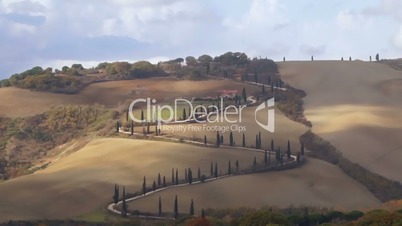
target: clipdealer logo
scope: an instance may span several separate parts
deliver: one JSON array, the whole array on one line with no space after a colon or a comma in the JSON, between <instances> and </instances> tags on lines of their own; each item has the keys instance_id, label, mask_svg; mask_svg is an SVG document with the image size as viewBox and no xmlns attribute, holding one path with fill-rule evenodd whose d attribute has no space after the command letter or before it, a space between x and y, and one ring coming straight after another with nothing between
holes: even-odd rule
<instances>
[{"instance_id":1,"label":"clipdealer logo","mask_svg":"<svg viewBox=\"0 0 402 226\"><path fill-rule=\"evenodd\" d=\"M275 110L274 108L275 102L273 97L266 102L264 102L257 107L255 111L255 120L260 127L269 132L274 133L275 129ZM267 111L267 124L264 124L258 121L257 116L257 112L264 110L266 109Z\"/></svg>"},{"instance_id":2,"label":"clipdealer logo","mask_svg":"<svg viewBox=\"0 0 402 226\"><path fill-rule=\"evenodd\" d=\"M242 112L246 105L225 105L222 97L218 103L207 106L203 105L195 105L189 100L180 98L175 100L173 105L164 104L162 105L157 104L156 99L148 98L139 98L132 101L128 109L130 118L137 123L157 123L160 127L163 125L177 125L175 130L179 130L184 132L189 131L197 132L206 131L218 131L223 133L229 131L234 131L243 132L247 129L245 127L238 124L242 122ZM254 114L256 123L263 129L272 133L275 131L275 112L274 108L275 102L274 98L272 98L256 107ZM230 126L204 125L200 128L192 127L188 127L184 128L181 124L190 122L197 123L230 123ZM145 111L147 115L142 115L141 119L136 118L133 111L136 105L146 106ZM258 112L262 111L266 109L267 124L260 122L257 117ZM184 109L188 109L185 115L179 116L178 112Z\"/></svg>"}]
</instances>

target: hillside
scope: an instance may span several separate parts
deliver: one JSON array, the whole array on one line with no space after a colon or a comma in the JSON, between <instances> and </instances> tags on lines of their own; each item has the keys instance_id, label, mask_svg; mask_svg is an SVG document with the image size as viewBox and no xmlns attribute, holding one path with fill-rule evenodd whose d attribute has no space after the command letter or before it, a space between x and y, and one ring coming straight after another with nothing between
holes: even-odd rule
<instances>
[{"instance_id":1,"label":"hillside","mask_svg":"<svg viewBox=\"0 0 402 226\"><path fill-rule=\"evenodd\" d=\"M114 112L97 105L85 106L76 106L67 105L54 107L49 110L40 114L23 118L0 118L0 180L7 179L27 174L47 165L51 161L50 158L58 153L57 147L75 139L87 137L89 141L92 136L109 134L111 130Z\"/></svg>"},{"instance_id":2,"label":"hillside","mask_svg":"<svg viewBox=\"0 0 402 226\"><path fill-rule=\"evenodd\" d=\"M172 212L169 207L173 206L174 197L178 194L179 206L179 211L183 213L187 212L191 198L193 198L198 211L201 209L214 208L222 209L239 207L260 208L268 205L282 208L304 206L312 206L325 208L335 208L339 210L343 210L370 209L379 207L381 204L370 192L357 182L349 178L340 170L335 166L319 160L311 159L302 167L295 169L277 172L238 176L227 178L221 180L203 184L166 190L129 203L131 211L137 209L143 212L157 213L158 199L160 195L166 212ZM237 194L246 194L240 196Z\"/></svg>"},{"instance_id":3,"label":"hillside","mask_svg":"<svg viewBox=\"0 0 402 226\"><path fill-rule=\"evenodd\" d=\"M306 118L313 123L313 132L319 135L330 142L343 153L344 157L374 172L393 180L402 181L401 167L402 157L402 110L402 72L395 70L384 64L355 61L351 62L331 61L316 61L312 62L287 62L279 63L279 69L283 79L290 84L305 91L308 95L304 98Z\"/></svg>"},{"instance_id":4,"label":"hillside","mask_svg":"<svg viewBox=\"0 0 402 226\"><path fill-rule=\"evenodd\" d=\"M229 159L234 161L238 159L242 168L250 166L255 155L261 160L264 155L258 156L255 152L251 154L247 151L239 151L222 148L204 148L181 144L130 139L108 138L106 139L95 139L83 148L54 163L47 168L33 174L6 181L0 184L0 193L9 195L3 197L0 207L0 221L11 219L43 219L66 218L104 209L107 203L112 201L114 183L126 186L126 191L132 193L140 190L144 175L149 182L156 180L159 172L170 180L172 167L179 169L179 177L183 177L185 167L201 167L202 174L208 174L211 161L217 161L219 166L226 166ZM249 192L252 200L256 200L263 196L267 198L255 204L258 205L274 203L281 206L285 206L292 203L299 204L310 204L327 205L342 194L338 191L354 191L350 194L359 201L364 200L360 207L376 206L379 202L368 193L366 189L352 180L335 168L319 160L313 160L305 168L265 174L251 175L235 177L216 182L209 183L202 186L212 186L213 191L197 192L201 195L213 192L218 195L227 189L227 194L221 198L227 200L236 200L237 194L235 187L260 181L263 185L255 189L251 186L244 186L245 191ZM352 208L360 204L351 204L346 198L344 203L340 201L337 207ZM284 195L291 191L293 198L281 199L282 190ZM195 195L193 188L182 194ZM336 185L336 192L332 192L334 188L327 183ZM324 198L328 194L332 198ZM272 189L272 194L266 191ZM217 185L222 189L215 189ZM244 205L238 202L240 206Z\"/></svg>"},{"instance_id":5,"label":"hillside","mask_svg":"<svg viewBox=\"0 0 402 226\"><path fill-rule=\"evenodd\" d=\"M57 94L41 92L37 92L13 87L0 88L0 94L1 98L0 105L0 117L12 117L10 118L30 116L42 113L48 110L53 106L63 105L61 104L82 105L99 104L109 108L114 108L127 101L131 101L137 98L153 97L160 103L171 101L177 97L188 98L190 99L195 96L202 96L217 95L218 91L222 89L241 89L246 86L253 90L252 85L243 84L228 80L209 80L199 81L179 80L172 78L157 77L157 78L128 80L120 81L111 81L91 84L84 88L80 93L71 95L63 94Z\"/></svg>"},{"instance_id":6,"label":"hillside","mask_svg":"<svg viewBox=\"0 0 402 226\"><path fill-rule=\"evenodd\" d=\"M239 80L247 80L251 71L256 79L263 74L276 78L278 70L275 62L269 59L259 59L255 58L251 59L244 53L236 52L228 52L213 58L205 54L198 57L188 56L185 59L181 58L153 64L147 61L139 61L132 63L123 61L113 62L104 62L97 65L99 66L86 69L80 64L74 64L69 67L64 65L61 70L48 67L44 70L41 66L36 66L23 72L11 75L10 78L0 80L0 88L5 87L15 87L43 92L70 94L76 94L80 92L88 85L99 82L153 78L154 77L167 77L185 80L191 80L195 81L206 80L210 77L221 78L236 78Z\"/></svg>"},{"instance_id":7,"label":"hillside","mask_svg":"<svg viewBox=\"0 0 402 226\"><path fill-rule=\"evenodd\" d=\"M30 175L24 176L0 183L0 193L8 195L2 197L0 208L0 221L11 219L62 219L83 214L104 208L112 199L114 182L126 186L128 192L134 192L140 190L144 175L151 181L156 179L158 174L166 175L167 180L171 180L171 171L173 167L179 169L179 176L183 177L185 167L201 167L203 173L209 173L210 162L215 161L220 165L226 165L229 159L234 161L238 159L242 167L246 167L251 164L255 155L244 151L235 151L222 148L218 149L197 147L183 144L150 141L130 139L108 138L104 139L95 139L86 146L78 151L73 153L42 170Z\"/></svg>"}]
</instances>

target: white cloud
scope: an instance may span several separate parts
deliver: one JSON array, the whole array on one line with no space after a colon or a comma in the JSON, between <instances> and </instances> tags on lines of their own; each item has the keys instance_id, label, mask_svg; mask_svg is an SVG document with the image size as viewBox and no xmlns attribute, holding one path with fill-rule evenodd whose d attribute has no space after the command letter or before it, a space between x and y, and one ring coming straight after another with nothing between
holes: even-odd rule
<instances>
[{"instance_id":1,"label":"white cloud","mask_svg":"<svg viewBox=\"0 0 402 226\"><path fill-rule=\"evenodd\" d=\"M6 13L12 13L25 14L33 16L44 15L45 10L46 12L46 7L42 4L40 2L28 0L14 0L12 1L8 0L4 0L2 3L0 0L0 5L2 5L3 11Z\"/></svg>"},{"instance_id":2,"label":"white cloud","mask_svg":"<svg viewBox=\"0 0 402 226\"><path fill-rule=\"evenodd\" d=\"M303 44L302 46L301 44L300 50L303 54L312 55L320 55L324 54L326 50L326 46L325 45L321 45L315 46Z\"/></svg>"},{"instance_id":3,"label":"white cloud","mask_svg":"<svg viewBox=\"0 0 402 226\"><path fill-rule=\"evenodd\" d=\"M392 40L394 45L398 48L402 50L402 26L400 26L399 30L396 32Z\"/></svg>"},{"instance_id":4,"label":"white cloud","mask_svg":"<svg viewBox=\"0 0 402 226\"><path fill-rule=\"evenodd\" d=\"M7 74L23 70L18 62L24 61L24 66L46 63L53 65L59 64L64 65L83 61L91 65L107 60L130 59L147 59L155 56L180 57L191 55L198 56L204 53L215 55L228 51L244 51L250 56L259 56L280 59L284 56L289 59L305 58L312 54L322 54L322 58L331 56L340 57L345 54L354 54L360 52L365 56L384 48L393 53L400 51L401 45L401 26L402 5L400 0L382 0L376 5L371 6L363 0L355 0L359 3L343 1L337 5L321 1L319 9L308 4L311 0L298 1L286 0L253 0L246 3L241 0L220 1L210 0L103 0L100 4L100 0L0 0L0 57L2 64L0 73ZM2 65L13 65L7 68Z\"/></svg>"},{"instance_id":5,"label":"white cloud","mask_svg":"<svg viewBox=\"0 0 402 226\"><path fill-rule=\"evenodd\" d=\"M337 25L342 29L348 30L352 30L362 25L365 21L365 20L362 15L348 9L342 11L337 15L336 20Z\"/></svg>"},{"instance_id":6,"label":"white cloud","mask_svg":"<svg viewBox=\"0 0 402 226\"><path fill-rule=\"evenodd\" d=\"M381 0L379 5L372 7L374 6L367 7L362 10L362 14L369 16L376 16L381 15L390 16L394 16L395 18L402 19L402 2L399 0Z\"/></svg>"},{"instance_id":7,"label":"white cloud","mask_svg":"<svg viewBox=\"0 0 402 226\"><path fill-rule=\"evenodd\" d=\"M280 4L278 0L253 0L249 10L245 15L239 18L228 17L223 21L223 25L232 28L240 30L251 30L256 27L262 25L266 28L273 28L279 25L287 24L288 20L286 14L286 8L284 5Z\"/></svg>"},{"instance_id":8,"label":"white cloud","mask_svg":"<svg viewBox=\"0 0 402 226\"><path fill-rule=\"evenodd\" d=\"M17 36L29 34L34 34L36 31L36 27L32 25L30 25L19 23L11 23L10 26L10 33L13 35Z\"/></svg>"}]
</instances>

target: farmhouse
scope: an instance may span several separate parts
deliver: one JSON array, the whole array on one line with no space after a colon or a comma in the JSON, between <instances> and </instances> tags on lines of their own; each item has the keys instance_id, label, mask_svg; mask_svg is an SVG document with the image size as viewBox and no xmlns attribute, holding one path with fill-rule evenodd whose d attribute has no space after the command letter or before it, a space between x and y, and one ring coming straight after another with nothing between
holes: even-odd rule
<instances>
[{"instance_id":1,"label":"farmhouse","mask_svg":"<svg viewBox=\"0 0 402 226\"><path fill-rule=\"evenodd\" d=\"M231 99L236 98L234 97L238 94L238 90L220 90L218 93L218 97L220 98L227 99Z\"/></svg>"}]
</instances>

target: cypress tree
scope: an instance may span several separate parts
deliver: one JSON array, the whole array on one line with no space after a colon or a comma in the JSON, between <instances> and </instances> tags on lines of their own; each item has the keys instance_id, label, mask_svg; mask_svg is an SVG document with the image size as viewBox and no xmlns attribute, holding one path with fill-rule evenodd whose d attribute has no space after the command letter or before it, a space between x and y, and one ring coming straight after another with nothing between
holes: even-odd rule
<instances>
[{"instance_id":1,"label":"cypress tree","mask_svg":"<svg viewBox=\"0 0 402 226\"><path fill-rule=\"evenodd\" d=\"M233 146L234 139L233 141L233 135L232 130L229 135L230 145L231 146Z\"/></svg>"},{"instance_id":2,"label":"cypress tree","mask_svg":"<svg viewBox=\"0 0 402 226\"><path fill-rule=\"evenodd\" d=\"M213 168L213 164L211 161L210 170L210 176L212 177L214 174Z\"/></svg>"},{"instance_id":3,"label":"cypress tree","mask_svg":"<svg viewBox=\"0 0 402 226\"><path fill-rule=\"evenodd\" d=\"M353 58L349 57L349 61L352 61L352 59Z\"/></svg>"},{"instance_id":4,"label":"cypress tree","mask_svg":"<svg viewBox=\"0 0 402 226\"><path fill-rule=\"evenodd\" d=\"M114 191L113 200L116 205L118 203L119 195L119 187L116 183L114 189Z\"/></svg>"},{"instance_id":5,"label":"cypress tree","mask_svg":"<svg viewBox=\"0 0 402 226\"><path fill-rule=\"evenodd\" d=\"M255 139L256 145L255 143L256 149L259 149L259 144L258 135L256 135L256 141Z\"/></svg>"},{"instance_id":6,"label":"cypress tree","mask_svg":"<svg viewBox=\"0 0 402 226\"><path fill-rule=\"evenodd\" d=\"M223 135L220 135L220 144L224 145L223 144L224 140Z\"/></svg>"},{"instance_id":7,"label":"cypress tree","mask_svg":"<svg viewBox=\"0 0 402 226\"><path fill-rule=\"evenodd\" d=\"M204 218L205 218L206 214L205 216L205 212L203 208L201 211L201 217Z\"/></svg>"},{"instance_id":8,"label":"cypress tree","mask_svg":"<svg viewBox=\"0 0 402 226\"><path fill-rule=\"evenodd\" d=\"M271 93L274 93L274 86L273 82L270 83L271 89Z\"/></svg>"},{"instance_id":9,"label":"cypress tree","mask_svg":"<svg viewBox=\"0 0 402 226\"><path fill-rule=\"evenodd\" d=\"M255 71L254 76L255 82L258 83L258 78L257 71Z\"/></svg>"},{"instance_id":10,"label":"cypress tree","mask_svg":"<svg viewBox=\"0 0 402 226\"><path fill-rule=\"evenodd\" d=\"M161 176L159 172L158 175L158 186L161 186L162 182L161 181Z\"/></svg>"},{"instance_id":11,"label":"cypress tree","mask_svg":"<svg viewBox=\"0 0 402 226\"><path fill-rule=\"evenodd\" d=\"M188 181L188 175L187 168L185 168L185 172L184 173L185 177L185 181Z\"/></svg>"},{"instance_id":12,"label":"cypress tree","mask_svg":"<svg viewBox=\"0 0 402 226\"><path fill-rule=\"evenodd\" d=\"M135 134L134 133L134 123L131 119L131 135Z\"/></svg>"},{"instance_id":13,"label":"cypress tree","mask_svg":"<svg viewBox=\"0 0 402 226\"><path fill-rule=\"evenodd\" d=\"M370 63L372 61L372 57L370 55L369 59Z\"/></svg>"},{"instance_id":14,"label":"cypress tree","mask_svg":"<svg viewBox=\"0 0 402 226\"><path fill-rule=\"evenodd\" d=\"M193 180L192 171L190 167L188 170L188 181L190 185L192 184Z\"/></svg>"},{"instance_id":15,"label":"cypress tree","mask_svg":"<svg viewBox=\"0 0 402 226\"><path fill-rule=\"evenodd\" d=\"M243 135L242 146L245 147L246 146L245 133L243 133Z\"/></svg>"},{"instance_id":16,"label":"cypress tree","mask_svg":"<svg viewBox=\"0 0 402 226\"><path fill-rule=\"evenodd\" d=\"M157 186L156 185L156 181L154 179L152 186L153 191L155 191Z\"/></svg>"},{"instance_id":17,"label":"cypress tree","mask_svg":"<svg viewBox=\"0 0 402 226\"><path fill-rule=\"evenodd\" d=\"M376 59L376 61L380 61L380 58L378 52L375 57Z\"/></svg>"},{"instance_id":18,"label":"cypress tree","mask_svg":"<svg viewBox=\"0 0 402 226\"><path fill-rule=\"evenodd\" d=\"M214 175L216 179L218 176L218 168L217 163L216 161L215 166Z\"/></svg>"},{"instance_id":19,"label":"cypress tree","mask_svg":"<svg viewBox=\"0 0 402 226\"><path fill-rule=\"evenodd\" d=\"M178 217L178 202L177 195L175 196L174 205L174 218L177 219Z\"/></svg>"},{"instance_id":20,"label":"cypress tree","mask_svg":"<svg viewBox=\"0 0 402 226\"><path fill-rule=\"evenodd\" d=\"M247 96L245 88L243 88L242 92L242 96L244 103L247 103Z\"/></svg>"},{"instance_id":21,"label":"cypress tree","mask_svg":"<svg viewBox=\"0 0 402 226\"><path fill-rule=\"evenodd\" d=\"M311 56L311 61L314 61L314 56Z\"/></svg>"},{"instance_id":22,"label":"cypress tree","mask_svg":"<svg viewBox=\"0 0 402 226\"><path fill-rule=\"evenodd\" d=\"M201 180L201 172L199 167L198 169L198 173L197 177L198 175L198 180Z\"/></svg>"},{"instance_id":23,"label":"cypress tree","mask_svg":"<svg viewBox=\"0 0 402 226\"><path fill-rule=\"evenodd\" d=\"M229 159L228 168L228 175L231 175L231 162Z\"/></svg>"},{"instance_id":24,"label":"cypress tree","mask_svg":"<svg viewBox=\"0 0 402 226\"><path fill-rule=\"evenodd\" d=\"M277 160L280 161L281 155L281 151L279 146L277 152L278 157L277 155Z\"/></svg>"},{"instance_id":25,"label":"cypress tree","mask_svg":"<svg viewBox=\"0 0 402 226\"><path fill-rule=\"evenodd\" d=\"M301 151L301 156L304 156L304 143L301 143L301 150L300 153Z\"/></svg>"},{"instance_id":26,"label":"cypress tree","mask_svg":"<svg viewBox=\"0 0 402 226\"><path fill-rule=\"evenodd\" d=\"M144 121L144 112L145 111L141 110L141 118L142 124Z\"/></svg>"},{"instance_id":27,"label":"cypress tree","mask_svg":"<svg viewBox=\"0 0 402 226\"><path fill-rule=\"evenodd\" d=\"M144 176L142 188L142 192L144 196L145 195L147 191L146 184L146 180L145 176Z\"/></svg>"},{"instance_id":28,"label":"cypress tree","mask_svg":"<svg viewBox=\"0 0 402 226\"><path fill-rule=\"evenodd\" d=\"M166 187L166 179L164 175L163 178L163 187Z\"/></svg>"},{"instance_id":29,"label":"cypress tree","mask_svg":"<svg viewBox=\"0 0 402 226\"><path fill-rule=\"evenodd\" d=\"M288 139L287 148L287 158L289 159L291 155L290 141Z\"/></svg>"},{"instance_id":30,"label":"cypress tree","mask_svg":"<svg viewBox=\"0 0 402 226\"><path fill-rule=\"evenodd\" d=\"M262 85L262 91L261 89L262 94L265 94L265 85Z\"/></svg>"},{"instance_id":31,"label":"cypress tree","mask_svg":"<svg viewBox=\"0 0 402 226\"><path fill-rule=\"evenodd\" d=\"M239 170L239 161L237 159L235 164L236 168L237 173Z\"/></svg>"},{"instance_id":32,"label":"cypress tree","mask_svg":"<svg viewBox=\"0 0 402 226\"><path fill-rule=\"evenodd\" d=\"M119 133L119 131L120 125L118 121L116 123L116 132Z\"/></svg>"},{"instance_id":33,"label":"cypress tree","mask_svg":"<svg viewBox=\"0 0 402 226\"><path fill-rule=\"evenodd\" d=\"M126 113L126 122L130 121L129 120L129 112L127 108Z\"/></svg>"},{"instance_id":34,"label":"cypress tree","mask_svg":"<svg viewBox=\"0 0 402 226\"><path fill-rule=\"evenodd\" d=\"M274 142L272 138L271 141L271 151L274 151Z\"/></svg>"},{"instance_id":35,"label":"cypress tree","mask_svg":"<svg viewBox=\"0 0 402 226\"><path fill-rule=\"evenodd\" d=\"M271 157L269 156L271 156L269 152L268 153L268 165L270 165Z\"/></svg>"},{"instance_id":36,"label":"cypress tree","mask_svg":"<svg viewBox=\"0 0 402 226\"><path fill-rule=\"evenodd\" d=\"M158 211L158 215L161 216L162 214L162 205L161 196L159 196L159 200Z\"/></svg>"},{"instance_id":37,"label":"cypress tree","mask_svg":"<svg viewBox=\"0 0 402 226\"><path fill-rule=\"evenodd\" d=\"M268 165L268 151L266 150L265 149L264 158L265 165Z\"/></svg>"},{"instance_id":38,"label":"cypress tree","mask_svg":"<svg viewBox=\"0 0 402 226\"><path fill-rule=\"evenodd\" d=\"M207 145L207 138L205 134L204 137L204 145Z\"/></svg>"},{"instance_id":39,"label":"cypress tree","mask_svg":"<svg viewBox=\"0 0 402 226\"><path fill-rule=\"evenodd\" d=\"M123 190L122 205L122 209L121 213L123 217L126 217L127 215L127 211L128 213L127 208L125 193L125 188L123 185Z\"/></svg>"},{"instance_id":40,"label":"cypress tree","mask_svg":"<svg viewBox=\"0 0 402 226\"><path fill-rule=\"evenodd\" d=\"M172 168L172 186L175 182L174 171L174 168Z\"/></svg>"},{"instance_id":41,"label":"cypress tree","mask_svg":"<svg viewBox=\"0 0 402 226\"><path fill-rule=\"evenodd\" d=\"M253 162L253 171L255 171L257 167L257 162L256 157L255 155Z\"/></svg>"},{"instance_id":42,"label":"cypress tree","mask_svg":"<svg viewBox=\"0 0 402 226\"><path fill-rule=\"evenodd\" d=\"M217 130L216 141L216 146L219 147L220 145L220 138L219 133Z\"/></svg>"},{"instance_id":43,"label":"cypress tree","mask_svg":"<svg viewBox=\"0 0 402 226\"><path fill-rule=\"evenodd\" d=\"M194 204L193 199L191 199L190 210L189 212L192 217L194 214Z\"/></svg>"},{"instance_id":44,"label":"cypress tree","mask_svg":"<svg viewBox=\"0 0 402 226\"><path fill-rule=\"evenodd\" d=\"M259 149L263 148L262 147L261 134L261 133L260 131L258 135L258 139Z\"/></svg>"},{"instance_id":45,"label":"cypress tree","mask_svg":"<svg viewBox=\"0 0 402 226\"><path fill-rule=\"evenodd\" d=\"M187 109L183 108L182 117L183 120L186 120L187 118L186 110Z\"/></svg>"},{"instance_id":46,"label":"cypress tree","mask_svg":"<svg viewBox=\"0 0 402 226\"><path fill-rule=\"evenodd\" d=\"M344 61L344 59L345 58L341 57L341 61Z\"/></svg>"},{"instance_id":47,"label":"cypress tree","mask_svg":"<svg viewBox=\"0 0 402 226\"><path fill-rule=\"evenodd\" d=\"M150 132L150 124L151 123L147 122L147 134L151 133Z\"/></svg>"},{"instance_id":48,"label":"cypress tree","mask_svg":"<svg viewBox=\"0 0 402 226\"><path fill-rule=\"evenodd\" d=\"M178 169L176 169L176 177L175 178L176 182L175 180L177 186L179 184L178 173Z\"/></svg>"}]
</instances>

